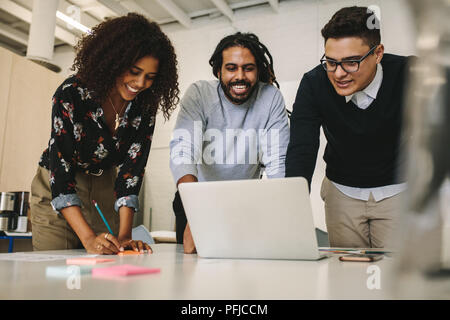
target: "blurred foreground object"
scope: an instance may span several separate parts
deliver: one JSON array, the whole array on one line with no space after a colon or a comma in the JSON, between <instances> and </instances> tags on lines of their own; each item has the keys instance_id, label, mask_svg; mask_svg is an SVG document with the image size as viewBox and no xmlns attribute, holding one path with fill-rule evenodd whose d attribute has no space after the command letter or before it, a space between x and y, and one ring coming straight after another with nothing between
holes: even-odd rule
<instances>
[{"instance_id":1,"label":"blurred foreground object","mask_svg":"<svg viewBox=\"0 0 450 320\"><path fill-rule=\"evenodd\" d=\"M450 0L409 0L417 28L417 53L420 57L410 71L408 95L406 101L405 128L404 137L409 139L408 149L404 154L408 164L405 170L408 182L408 189L404 195L402 213L396 235L397 241L395 265L393 277L394 298L443 299L450 299L450 276L449 245L450 239L446 234L450 231L449 222L445 223L445 217L450 216L450 195L448 186L450 174Z\"/></svg>"}]
</instances>

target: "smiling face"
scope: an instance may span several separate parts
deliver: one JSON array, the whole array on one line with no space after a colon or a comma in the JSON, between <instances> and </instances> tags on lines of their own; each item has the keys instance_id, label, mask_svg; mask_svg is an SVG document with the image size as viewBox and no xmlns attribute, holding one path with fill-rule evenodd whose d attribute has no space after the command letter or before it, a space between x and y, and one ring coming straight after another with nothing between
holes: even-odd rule
<instances>
[{"instance_id":1,"label":"smiling face","mask_svg":"<svg viewBox=\"0 0 450 320\"><path fill-rule=\"evenodd\" d=\"M379 45L372 54L370 54L360 63L359 70L355 72L349 73L343 70L341 66L338 66L334 72L327 72L328 78L338 94L342 96L347 96L362 90L368 86L376 75L376 66L381 60L383 55L384 49L383 45ZM339 62L343 60L355 60L360 59L369 52L371 48L359 37L348 37L339 39L329 38L325 44L325 57Z\"/></svg>"},{"instance_id":2,"label":"smiling face","mask_svg":"<svg viewBox=\"0 0 450 320\"><path fill-rule=\"evenodd\" d=\"M115 101L121 100L130 101L134 99L139 93L149 88L153 83L157 75L159 67L159 60L151 56L145 56L132 65L128 71L127 71L121 76L117 78L115 86L112 91L111 95Z\"/></svg>"},{"instance_id":3,"label":"smiling face","mask_svg":"<svg viewBox=\"0 0 450 320\"><path fill-rule=\"evenodd\" d=\"M258 80L258 75L256 62L255 58L249 49L239 46L235 46L225 49L222 53L223 60L221 69L218 74L223 91L230 102L238 105L243 103L249 99L253 91Z\"/></svg>"}]
</instances>

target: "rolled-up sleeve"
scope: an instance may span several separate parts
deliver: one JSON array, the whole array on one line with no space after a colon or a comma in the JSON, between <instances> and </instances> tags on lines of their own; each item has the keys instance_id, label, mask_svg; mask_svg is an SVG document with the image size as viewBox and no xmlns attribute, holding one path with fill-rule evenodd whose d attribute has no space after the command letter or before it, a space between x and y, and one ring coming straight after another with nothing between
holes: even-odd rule
<instances>
[{"instance_id":1,"label":"rolled-up sleeve","mask_svg":"<svg viewBox=\"0 0 450 320\"><path fill-rule=\"evenodd\" d=\"M73 194L61 194L52 200L51 203L52 207L55 212L60 213L60 209L61 210L67 207L73 206L77 206L81 207L82 205L80 198L75 193Z\"/></svg>"}]
</instances>

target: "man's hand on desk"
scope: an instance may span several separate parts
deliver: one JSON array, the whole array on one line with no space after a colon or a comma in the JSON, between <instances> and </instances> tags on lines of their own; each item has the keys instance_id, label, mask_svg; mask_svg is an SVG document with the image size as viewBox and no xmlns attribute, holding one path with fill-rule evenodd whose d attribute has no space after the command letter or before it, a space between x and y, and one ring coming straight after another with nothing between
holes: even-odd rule
<instances>
[{"instance_id":1,"label":"man's hand on desk","mask_svg":"<svg viewBox=\"0 0 450 320\"><path fill-rule=\"evenodd\" d=\"M194 240L193 240L189 225L187 222L183 237L183 241L184 253L187 254L192 254L196 253L196 250Z\"/></svg>"},{"instance_id":2,"label":"man's hand on desk","mask_svg":"<svg viewBox=\"0 0 450 320\"><path fill-rule=\"evenodd\" d=\"M187 174L180 178L177 182L177 188L180 183L199 182L196 176L189 174Z\"/></svg>"},{"instance_id":3,"label":"man's hand on desk","mask_svg":"<svg viewBox=\"0 0 450 320\"><path fill-rule=\"evenodd\" d=\"M187 254L191 254L196 253L195 243L194 243L190 229L189 224L187 222L186 227L183 236L183 241L184 253ZM188 174L179 179L177 183L177 186L181 183L199 182L196 176L189 174Z\"/></svg>"}]
</instances>

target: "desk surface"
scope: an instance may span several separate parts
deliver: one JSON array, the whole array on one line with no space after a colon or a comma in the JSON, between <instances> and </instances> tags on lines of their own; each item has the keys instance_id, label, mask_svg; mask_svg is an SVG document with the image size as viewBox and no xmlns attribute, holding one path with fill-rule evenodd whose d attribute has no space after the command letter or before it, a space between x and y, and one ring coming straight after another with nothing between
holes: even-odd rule
<instances>
[{"instance_id":1,"label":"desk surface","mask_svg":"<svg viewBox=\"0 0 450 320\"><path fill-rule=\"evenodd\" d=\"M390 294L390 281L389 270L392 266L392 258L387 257L372 264L361 262L340 262L337 255L318 261L208 259L200 258L196 255L185 255L181 245L171 244L157 244L152 246L154 250L153 255L125 256L108 256L115 259L117 264L131 264L161 269L160 274L140 275L111 280L92 278L90 274L80 276L80 289L68 289L67 278L46 278L45 271L47 266L65 265L65 260L43 262L0 261L0 299L162 299L167 300L176 299L209 300L222 299L226 300L313 299L389 299L394 297ZM367 283L372 271L367 268L372 265L379 267L380 277L380 289L369 289ZM40 252L42 253L83 255L87 253L83 250Z\"/></svg>"}]
</instances>

